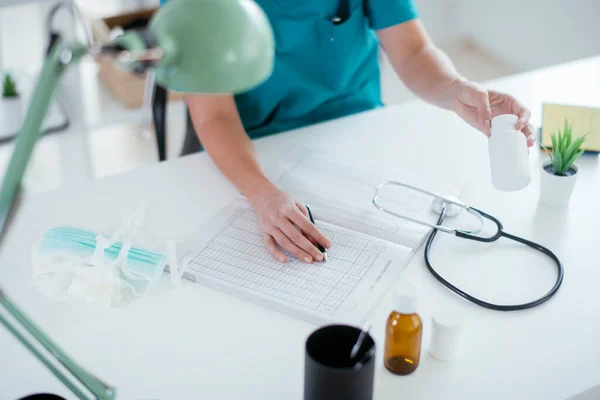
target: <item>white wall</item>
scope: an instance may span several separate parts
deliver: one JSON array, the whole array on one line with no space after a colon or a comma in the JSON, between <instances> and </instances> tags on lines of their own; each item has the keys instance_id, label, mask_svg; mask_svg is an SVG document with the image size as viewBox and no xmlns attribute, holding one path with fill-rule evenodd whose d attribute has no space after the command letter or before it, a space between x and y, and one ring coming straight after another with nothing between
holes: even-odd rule
<instances>
[{"instance_id":1,"label":"white wall","mask_svg":"<svg viewBox=\"0 0 600 400\"><path fill-rule=\"evenodd\" d=\"M532 69L600 54L600 0L452 0L457 2L459 31L521 69ZM441 5L448 2L442 0L436 1Z\"/></svg>"},{"instance_id":2,"label":"white wall","mask_svg":"<svg viewBox=\"0 0 600 400\"><path fill-rule=\"evenodd\" d=\"M414 0L419 12L428 32L436 42L448 42L460 36L461 32L458 22L459 14L459 10L456 6L456 2L461 0Z\"/></svg>"},{"instance_id":3,"label":"white wall","mask_svg":"<svg viewBox=\"0 0 600 400\"><path fill-rule=\"evenodd\" d=\"M45 16L48 12L50 8L49 4L38 5L31 3L21 5L16 5L5 8L0 8L0 69L4 68L9 69L32 69L40 66L43 58L47 39L45 23ZM22 28L27 26L27 30Z\"/></svg>"}]
</instances>

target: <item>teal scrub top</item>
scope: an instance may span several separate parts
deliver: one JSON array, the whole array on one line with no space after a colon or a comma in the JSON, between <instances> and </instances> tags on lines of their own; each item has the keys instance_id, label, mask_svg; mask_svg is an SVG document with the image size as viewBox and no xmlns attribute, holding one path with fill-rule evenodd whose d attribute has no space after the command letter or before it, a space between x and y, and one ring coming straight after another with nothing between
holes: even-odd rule
<instances>
[{"instance_id":1,"label":"teal scrub top","mask_svg":"<svg viewBox=\"0 0 600 400\"><path fill-rule=\"evenodd\" d=\"M418 18L417 10L412 0L255 0L262 8L268 17L275 35L276 53L273 74L261 85L245 93L234 96L245 129L251 138L255 138L347 115L381 106L378 54L378 41L375 31Z\"/></svg>"}]
</instances>

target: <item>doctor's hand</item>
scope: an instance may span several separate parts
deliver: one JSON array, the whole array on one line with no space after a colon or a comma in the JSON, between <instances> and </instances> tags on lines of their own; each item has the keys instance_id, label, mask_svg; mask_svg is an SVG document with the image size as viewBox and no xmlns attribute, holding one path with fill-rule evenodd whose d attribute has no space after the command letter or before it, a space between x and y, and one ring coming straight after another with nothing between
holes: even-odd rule
<instances>
[{"instance_id":1,"label":"doctor's hand","mask_svg":"<svg viewBox=\"0 0 600 400\"><path fill-rule=\"evenodd\" d=\"M300 260L309 263L323 260L323 256L313 242L317 242L326 248L330 248L330 242L309 219L308 212L304 206L296 201L289 195L279 190L273 184L260 189L247 197L257 214L259 226L263 234L264 242L268 250L274 258L283 263L288 259L281 249L285 250Z\"/></svg>"},{"instance_id":2,"label":"doctor's hand","mask_svg":"<svg viewBox=\"0 0 600 400\"><path fill-rule=\"evenodd\" d=\"M452 109L465 121L488 136L490 135L491 119L498 115L507 114L515 114L519 119L516 125L516 129L522 131L527 138L527 143L529 147L533 146L535 140L533 124L528 123L531 115L530 111L514 98L507 94L491 90L487 90L477 83L462 79L457 79L452 83L453 102Z\"/></svg>"}]
</instances>

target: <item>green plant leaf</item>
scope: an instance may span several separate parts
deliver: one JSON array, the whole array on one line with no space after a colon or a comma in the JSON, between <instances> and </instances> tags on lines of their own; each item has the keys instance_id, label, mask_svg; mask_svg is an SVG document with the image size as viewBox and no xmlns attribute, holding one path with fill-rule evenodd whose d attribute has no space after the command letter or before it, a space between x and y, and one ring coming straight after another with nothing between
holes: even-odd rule
<instances>
[{"instance_id":1,"label":"green plant leaf","mask_svg":"<svg viewBox=\"0 0 600 400\"><path fill-rule=\"evenodd\" d=\"M574 141L568 154L566 155L565 160L566 160L564 166L565 171L569 169L574 162L584 153L584 150L581 150L581 147L585 140L588 133L578 138Z\"/></svg>"},{"instance_id":2,"label":"green plant leaf","mask_svg":"<svg viewBox=\"0 0 600 400\"><path fill-rule=\"evenodd\" d=\"M572 124L569 124L568 120L569 119L565 118L565 127L563 133L563 144L562 149L563 153L567 150L570 145L572 141Z\"/></svg>"},{"instance_id":3,"label":"green plant leaf","mask_svg":"<svg viewBox=\"0 0 600 400\"><path fill-rule=\"evenodd\" d=\"M565 141L564 131L559 131L557 138L557 151L563 154Z\"/></svg>"},{"instance_id":4,"label":"green plant leaf","mask_svg":"<svg viewBox=\"0 0 600 400\"><path fill-rule=\"evenodd\" d=\"M5 74L3 81L3 84L2 97L8 98L13 97L18 97L18 92L16 87L16 83L10 74Z\"/></svg>"},{"instance_id":5,"label":"green plant leaf","mask_svg":"<svg viewBox=\"0 0 600 400\"><path fill-rule=\"evenodd\" d=\"M557 141L556 134L553 132L551 132L551 137L552 147L553 151L557 150Z\"/></svg>"},{"instance_id":6,"label":"green plant leaf","mask_svg":"<svg viewBox=\"0 0 600 400\"><path fill-rule=\"evenodd\" d=\"M590 132L588 132L584 134L579 137L578 139L582 139L582 144L584 143L587 138L590 134Z\"/></svg>"},{"instance_id":7,"label":"green plant leaf","mask_svg":"<svg viewBox=\"0 0 600 400\"><path fill-rule=\"evenodd\" d=\"M551 134L552 148L551 161L554 166L554 155L557 150L557 137L555 133L553 131Z\"/></svg>"},{"instance_id":8,"label":"green plant leaf","mask_svg":"<svg viewBox=\"0 0 600 400\"><path fill-rule=\"evenodd\" d=\"M564 163L564 168L565 172L569 170L577 159L584 153L584 150L579 150L571 156L571 157L568 161Z\"/></svg>"},{"instance_id":9,"label":"green plant leaf","mask_svg":"<svg viewBox=\"0 0 600 400\"><path fill-rule=\"evenodd\" d=\"M567 118L565 118L564 123L563 130L557 129L557 132L552 132L551 137L553 149L551 161L556 174L562 175L570 169L572 165L583 152L580 148L584 142L587 134L577 137L573 137L573 125L569 123Z\"/></svg>"},{"instance_id":10,"label":"green plant leaf","mask_svg":"<svg viewBox=\"0 0 600 400\"><path fill-rule=\"evenodd\" d=\"M573 147L578 151L585 141L587 136L587 133L577 138L573 143Z\"/></svg>"},{"instance_id":11,"label":"green plant leaf","mask_svg":"<svg viewBox=\"0 0 600 400\"><path fill-rule=\"evenodd\" d=\"M562 155L559 151L555 152L554 151L554 155L553 166L555 174L561 175L564 173L563 168Z\"/></svg>"},{"instance_id":12,"label":"green plant leaf","mask_svg":"<svg viewBox=\"0 0 600 400\"><path fill-rule=\"evenodd\" d=\"M565 163L579 150L585 139L585 137L579 137L567 148L565 150L562 155L563 156L563 160ZM565 165L564 168L568 170L568 166Z\"/></svg>"},{"instance_id":13,"label":"green plant leaf","mask_svg":"<svg viewBox=\"0 0 600 400\"><path fill-rule=\"evenodd\" d=\"M550 159L552 159L552 155L550 151L551 150L547 148L547 147L542 144L544 143L540 143L540 145L545 152L550 156Z\"/></svg>"},{"instance_id":14,"label":"green plant leaf","mask_svg":"<svg viewBox=\"0 0 600 400\"><path fill-rule=\"evenodd\" d=\"M561 142L564 137L564 130L562 130L559 128L558 128L555 135L556 135L556 152L560 152L561 150Z\"/></svg>"},{"instance_id":15,"label":"green plant leaf","mask_svg":"<svg viewBox=\"0 0 600 400\"><path fill-rule=\"evenodd\" d=\"M568 121L565 117L565 128L563 133L565 137L565 141L563 151L567 150L571 144L572 140L572 124L570 125L569 126Z\"/></svg>"}]
</instances>

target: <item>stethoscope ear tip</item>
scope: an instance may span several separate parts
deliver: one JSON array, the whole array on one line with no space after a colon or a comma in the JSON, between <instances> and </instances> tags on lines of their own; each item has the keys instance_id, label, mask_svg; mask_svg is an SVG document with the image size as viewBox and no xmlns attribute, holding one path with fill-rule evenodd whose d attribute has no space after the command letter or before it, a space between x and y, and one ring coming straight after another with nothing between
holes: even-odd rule
<instances>
[{"instance_id":1,"label":"stethoscope ear tip","mask_svg":"<svg viewBox=\"0 0 600 400\"><path fill-rule=\"evenodd\" d=\"M446 216L451 217L457 216L462 211L461 207L455 204L450 203L446 203L441 197L435 197L432 202L432 209L436 214L441 215L444 205L446 206ZM446 198L457 202L461 202L458 198L450 196Z\"/></svg>"}]
</instances>

